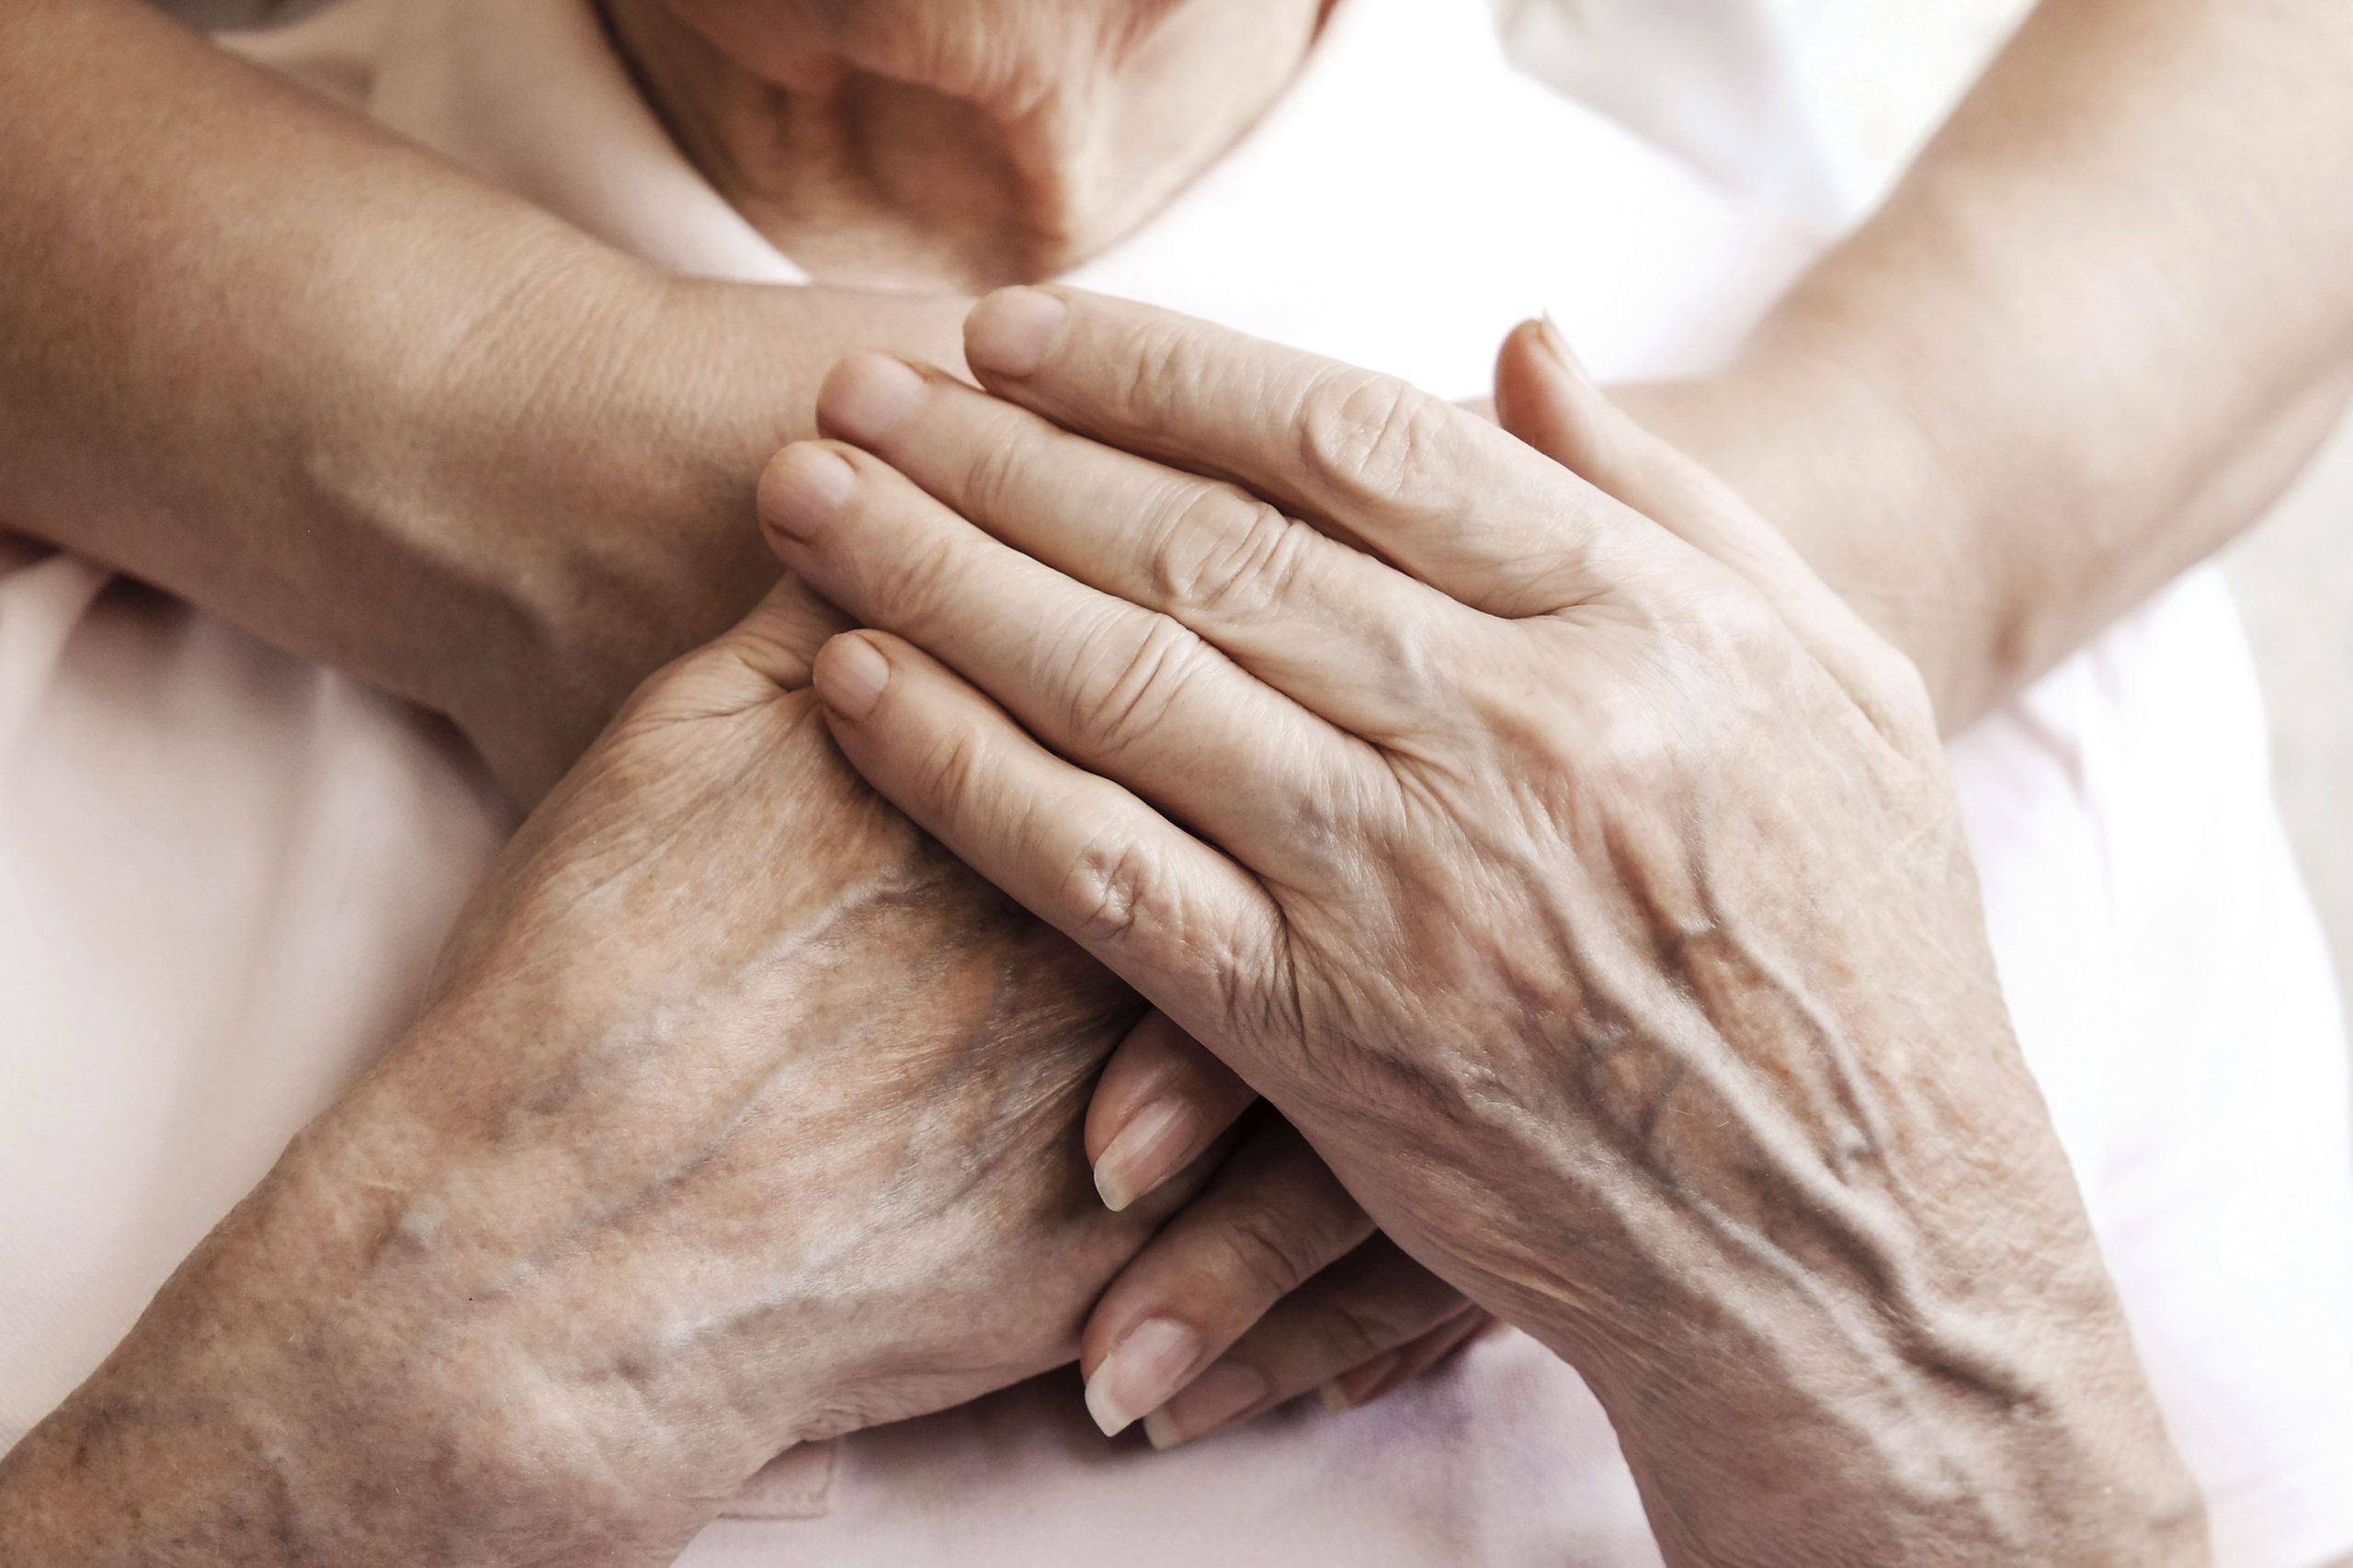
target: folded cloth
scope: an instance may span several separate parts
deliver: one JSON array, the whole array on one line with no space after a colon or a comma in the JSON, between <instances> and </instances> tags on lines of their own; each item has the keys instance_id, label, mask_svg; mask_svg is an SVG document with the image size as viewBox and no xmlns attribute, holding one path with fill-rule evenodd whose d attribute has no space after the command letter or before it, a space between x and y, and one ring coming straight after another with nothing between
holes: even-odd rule
<instances>
[{"instance_id":1,"label":"folded cloth","mask_svg":"<svg viewBox=\"0 0 2353 1568\"><path fill-rule=\"evenodd\" d=\"M0 567L0 1441L30 1424L93 1368L177 1260L314 1110L397 1032L444 924L513 823L474 763L438 722L66 556ZM2336 993L2269 803L2260 708L2233 612L2215 578L2200 573L2163 595L1952 748L2006 989L2176 1433L2211 1500L2224 1564L2303 1568L2353 1541L2353 1168ZM1513 74L1472 0L1342 0L1296 84L1249 135L1149 226L1071 277L1400 374L1449 395L1483 392L1493 349L1512 321L1548 308L1603 377L1694 370L1724 352L1808 252L1792 225L1722 202L1688 172L1602 118ZM1165 1456L1094 1432L1067 1371L933 1417L786 1454L688 1552L692 1568L758 1564L1652 1563L1657 1556L1605 1418L1578 1378L1526 1339L1489 1343L1374 1407L1336 1419L1312 1403ZM615 61L585 0L347 0L305 24L239 45L617 244L685 272L789 283L800 275L681 161Z\"/></svg>"}]
</instances>

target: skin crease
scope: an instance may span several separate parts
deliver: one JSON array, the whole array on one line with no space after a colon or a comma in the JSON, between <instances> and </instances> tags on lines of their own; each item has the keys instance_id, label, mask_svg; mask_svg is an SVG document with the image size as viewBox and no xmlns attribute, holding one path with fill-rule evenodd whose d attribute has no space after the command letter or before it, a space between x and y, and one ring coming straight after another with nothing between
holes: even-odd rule
<instances>
[{"instance_id":1,"label":"skin crease","mask_svg":"<svg viewBox=\"0 0 2353 1568\"><path fill-rule=\"evenodd\" d=\"M1085 1309L1183 1193L1114 1216L1096 1199L1079 1148L1091 1081L1135 1011L1131 994L1063 939L1006 904L847 773L806 690L808 652L841 620L789 583L730 634L655 677L512 844L452 933L425 1017L372 1073L300 1137L267 1179L187 1262L106 1365L0 1463L0 1561L34 1564L664 1564L753 1471L790 1443L951 1405L1069 1359Z\"/></svg>"},{"instance_id":2,"label":"skin crease","mask_svg":"<svg viewBox=\"0 0 2353 1568\"><path fill-rule=\"evenodd\" d=\"M771 570L743 524L757 464L781 437L806 433L817 377L848 342L886 341L952 363L957 301L739 289L656 278L508 199L208 50L130 3L49 0L6 14L0 186L24 221L1 233L1 516L145 576L275 641L453 714L521 799L541 794L646 670L729 623ZM1969 135L1942 140L1883 215L1723 379L1643 392L1642 412L1733 474L1928 673L1949 725L2057 655L2131 595L2253 517L2318 428L2294 388L2344 345L2346 279L2325 230L2345 209L2302 193L2339 189L2345 138L2320 130L2353 102L2332 84L2345 53L2341 6L2052 2L1973 101ZM2166 318L2191 328L2152 347L2131 290L2101 287L2118 256L2183 256L2165 280ZM224 234L217 217L249 201L273 220ZM487 293L503 306L494 333L455 305ZM176 160L117 156L124 144L176 149ZM1932 605L1904 585L1950 584ZM218 309L177 310L192 289Z\"/></svg>"},{"instance_id":3,"label":"skin crease","mask_svg":"<svg viewBox=\"0 0 2353 1568\"><path fill-rule=\"evenodd\" d=\"M1306 56L1328 0L1073 0L1052 5L991 0L945 6L924 0L868 0L848 6L809 0L601 0L613 34L678 143L716 187L784 252L820 280L972 292L1001 283L1051 277L1106 249L1160 210L1273 102Z\"/></svg>"},{"instance_id":4,"label":"skin crease","mask_svg":"<svg viewBox=\"0 0 2353 1568\"><path fill-rule=\"evenodd\" d=\"M961 288L1052 273L1106 246L1162 204L1268 104L1302 60L1325 7L1320 3L1192 0L1173 4L753 6L735 0L603 0L611 32L680 144L728 199L815 276ZM1319 1386L1336 1406L1350 1402L1333 1379L1394 1354L1426 1367L1487 1321L1391 1246L1367 1249L1371 1222L1279 1119L1251 1127L1200 1205L1117 1281L1090 1317L1081 1348L1092 1410L1108 1434L1149 1415L1151 1438L1162 1446L1207 1434ZM1181 1099L1195 1137L1163 1153L1151 1183L1191 1164L1249 1100L1198 1046L1148 1030L1120 1051L1112 1077L1189 1078L1204 1097ZM1246 1368L1257 1383L1237 1406L1230 1371L1178 1405L1170 1400L1219 1366ZM1346 1258L1353 1270L1302 1294L1310 1280Z\"/></svg>"},{"instance_id":5,"label":"skin crease","mask_svg":"<svg viewBox=\"0 0 2353 1568\"><path fill-rule=\"evenodd\" d=\"M45 149L106 144L148 107L174 120L146 140L186 151L187 167L117 159L48 188L53 157L10 161L48 244L0 280L0 289L65 293L101 283L133 302L48 340L37 329L73 318L44 308L0 312L15 367L39 369L40 397L3 381L11 462L0 466L0 507L97 556L122 562L277 641L453 713L519 796L535 796L608 715L616 687L720 624L775 571L753 528L710 521L750 513L748 476L809 412L776 404L774 355L831 357L858 332L922 336L961 307L872 296L809 298L652 277L544 218L190 40L141 6L56 3L0 15L0 64L24 113L0 125ZM101 1422L124 1465L177 1475L186 1518L234 1495L224 1519L255 1519L253 1459L175 1415L229 1381L251 1393L242 1418L268 1430L273 1399L302 1404L297 1368L271 1379L241 1357L194 1367L165 1353L174 1329L156 1325L112 1364L98 1408L146 1413ZM1340 1301L1305 1298L1293 1306L1290 1382L1302 1391L1396 1345L1426 1366L1446 1345L1411 1337L1427 1321L1428 1278L1393 1264ZM165 1499L131 1515L121 1477L101 1463L72 1487L28 1441L0 1483L13 1517L41 1517L54 1539L136 1554L138 1520L171 1533ZM209 1293L269 1296L292 1315L305 1248L281 1247L266 1257L229 1248L158 1311L157 1325L203 1320ZM915 932L962 931L974 966L1020 960L1022 928L973 934L1003 906L977 885L940 877L895 909ZM254 193L286 219L261 255L222 244L202 214L225 205L219 180L244 135L273 147ZM171 309L142 269L156 267L233 307L195 314ZM96 59L124 75L112 93L44 95ZM1067 1000L1054 986L1021 991L1040 1029L1069 1027ZM384 1448L434 1401L406 1388L385 1409ZM758 408L716 445L692 425L697 410ZM112 242L104 222L129 209L164 241ZM342 301L336 286L389 258L399 275ZM1273 1280L1252 1278L1227 1335L1249 1326ZM321 361L402 366L400 376L316 375ZM563 564L533 553L551 517L563 520ZM830 892L822 860L793 860L811 897ZM425 286L451 266L467 276L454 303ZM516 525L454 538L449 524L487 515ZM256 404L271 387L300 389L274 415ZM271 301L269 332L241 331L259 300ZM226 468L200 455L232 447L256 458ZM498 312L480 313L483 280L498 279ZM879 980L904 986L904 963L886 957ZM306 1437L287 1446L324 1459L329 1444ZM71 453L90 443L102 460L77 469ZM731 1460L697 1483L723 1490ZM1362 1325L1386 1324L1381 1344L1359 1343ZM938 358L956 357L955 333L941 330ZM103 459L121 447L142 454L135 465ZM356 607L334 588L364 582ZM362 526L320 528L323 511ZM869 956L904 949L877 936Z\"/></svg>"},{"instance_id":6,"label":"skin crease","mask_svg":"<svg viewBox=\"0 0 2353 1568\"><path fill-rule=\"evenodd\" d=\"M1015 410L943 379L896 381L869 360L858 444L790 449L763 486L764 513L784 561L870 628L830 642L815 667L829 722L852 764L958 853L1119 971L1273 1102L1407 1253L1577 1366L1609 1412L1669 1563L2197 1563L2207 1561L2201 1506L2164 1433L2046 1113L2010 1035L1933 720L1917 677L1722 486L1619 417L1529 330L1506 354L1514 418L1602 431L1620 488L1675 504L1646 519L1471 415L1393 381L1142 307L1067 291L1014 290L984 301L968 325L968 360Z\"/></svg>"}]
</instances>

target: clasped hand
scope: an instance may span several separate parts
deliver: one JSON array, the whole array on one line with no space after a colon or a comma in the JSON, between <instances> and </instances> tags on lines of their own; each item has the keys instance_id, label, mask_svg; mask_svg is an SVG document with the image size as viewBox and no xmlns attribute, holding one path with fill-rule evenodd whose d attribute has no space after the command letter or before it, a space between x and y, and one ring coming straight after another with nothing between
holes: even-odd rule
<instances>
[{"instance_id":1,"label":"clasped hand","mask_svg":"<svg viewBox=\"0 0 2353 1568\"><path fill-rule=\"evenodd\" d=\"M763 511L786 564L868 628L829 643L814 676L841 749L868 778L962 858L1105 962L1273 1104L1404 1253L1575 1364L1609 1412L1673 1562L2189 1562L2203 1554L2200 1510L2156 1417L2050 1123L2009 1033L1932 721L1916 678L1731 497L1617 418L1532 330L1507 347L1497 391L1504 417L1620 494L1614 499L1508 434L1401 384L1137 307L1060 291L1013 290L986 301L968 324L967 357L994 397L879 358L841 369L823 404L834 441L788 449L763 485Z\"/></svg>"},{"instance_id":2,"label":"clasped hand","mask_svg":"<svg viewBox=\"0 0 2353 1568\"><path fill-rule=\"evenodd\" d=\"M0 1543L45 1561L132 1560L161 1539L208 1561L660 1564L780 1447L967 1399L1082 1352L1105 1424L1154 1410L1159 1438L1192 1437L1352 1367L1360 1396L1502 1317L1574 1362L1608 1409L1672 1562L2192 1562L2203 1551L2197 1502L2161 1430L2046 1117L2008 1033L1932 727L1915 681L1733 499L1621 421L1529 332L1506 347L1497 402L1513 436L1393 382L1133 306L1028 290L992 298L969 324L968 358L994 395L870 356L838 370L823 409L835 440L788 449L761 496L788 578L733 631L653 678L517 836L457 928L423 1019L192 1256L108 1363L1 1463ZM1210 1144L1256 1095L1265 1099L1217 1171ZM1274 1266L1236 1265L1256 1219Z\"/></svg>"}]
</instances>

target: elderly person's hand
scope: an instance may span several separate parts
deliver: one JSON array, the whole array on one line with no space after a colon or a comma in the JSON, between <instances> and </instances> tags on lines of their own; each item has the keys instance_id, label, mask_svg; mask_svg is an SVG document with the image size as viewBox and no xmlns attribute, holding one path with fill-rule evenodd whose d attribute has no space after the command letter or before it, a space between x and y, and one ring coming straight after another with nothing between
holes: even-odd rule
<instances>
[{"instance_id":1,"label":"elderly person's hand","mask_svg":"<svg viewBox=\"0 0 2353 1568\"><path fill-rule=\"evenodd\" d=\"M1089 1183L1080 1126L1099 1065L1140 1010L1125 986L941 852L844 767L807 688L807 658L839 619L788 583L732 632L652 679L514 842L455 931L425 1017L367 1078L301 1135L273 1173L189 1259L107 1364L0 1464L0 1561L11 1563L665 1564L747 1477L793 1442L949 1405L1070 1359L1087 1307L1166 1210L1108 1212Z\"/></svg>"},{"instance_id":2,"label":"elderly person's hand","mask_svg":"<svg viewBox=\"0 0 2353 1568\"><path fill-rule=\"evenodd\" d=\"M1749 519L1723 510L1679 540L1506 434L1399 384L1144 310L1055 291L995 295L968 324L968 358L1001 403L932 378L865 400L861 450L811 444L787 453L765 494L785 562L871 628L829 644L816 672L835 734L859 770L974 866L1106 961L1274 1103L1400 1246L1576 1365L1608 1408L1673 1562L2191 1562L2204 1554L2200 1504L2162 1429L2042 1105L2011 1040L1934 731L1915 678Z\"/></svg>"},{"instance_id":3,"label":"elderly person's hand","mask_svg":"<svg viewBox=\"0 0 2353 1568\"><path fill-rule=\"evenodd\" d=\"M1154 1447L1165 1448L1220 1431L1313 1389L1335 1414L1374 1401L1429 1369L1495 1321L1375 1231L1372 1221L1292 1126L1260 1105L1247 1084L1157 1011L1130 1034L1107 1065L1088 1111L1087 1145L1099 1191L1115 1210L1147 1196L1165 1202L1164 1182L1197 1176L1199 1163L1238 1121L1239 1131L1204 1189L1120 1273L1089 1316L1081 1345L1089 1409L1108 1434L1141 1417Z\"/></svg>"}]
</instances>

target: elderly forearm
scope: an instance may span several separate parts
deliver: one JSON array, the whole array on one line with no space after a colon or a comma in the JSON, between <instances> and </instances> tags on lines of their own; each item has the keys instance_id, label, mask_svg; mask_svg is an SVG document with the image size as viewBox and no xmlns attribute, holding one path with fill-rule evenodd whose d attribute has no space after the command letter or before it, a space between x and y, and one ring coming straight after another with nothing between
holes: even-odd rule
<instances>
[{"instance_id":1,"label":"elderly forearm","mask_svg":"<svg viewBox=\"0 0 2353 1568\"><path fill-rule=\"evenodd\" d=\"M1790 533L1816 566L1923 665L1948 728L1963 722L2061 657L2091 631L2251 522L2311 454L2353 380L2353 11L2334 0L2047 0L1879 213L1802 282L1730 371L1705 382L1632 390L1629 407L1716 467Z\"/></svg>"},{"instance_id":2,"label":"elderly forearm","mask_svg":"<svg viewBox=\"0 0 2353 1568\"><path fill-rule=\"evenodd\" d=\"M774 574L747 519L757 466L782 438L805 432L816 381L843 349L879 336L952 354L959 305L926 300L683 282L664 278L540 212L227 55L131 0L32 0L0 16L0 521L122 566L280 643L460 717L482 740L522 707L534 732L493 758L524 793L542 788L645 671L729 622Z\"/></svg>"}]
</instances>

